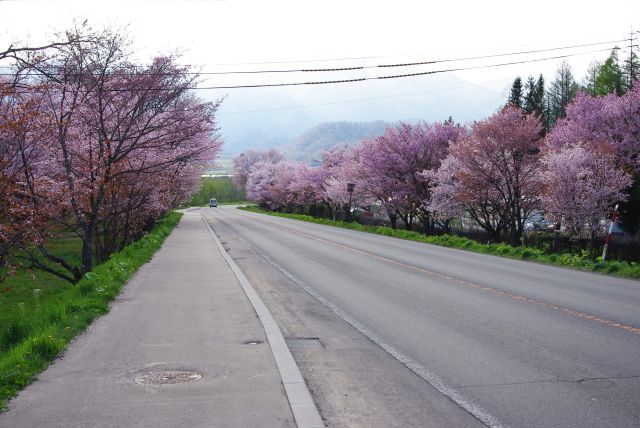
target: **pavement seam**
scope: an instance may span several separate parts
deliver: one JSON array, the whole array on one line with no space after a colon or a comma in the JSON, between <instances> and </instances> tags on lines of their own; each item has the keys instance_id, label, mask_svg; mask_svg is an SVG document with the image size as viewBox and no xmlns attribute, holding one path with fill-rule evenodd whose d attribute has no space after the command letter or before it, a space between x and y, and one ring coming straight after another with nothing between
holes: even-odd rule
<instances>
[{"instance_id":1,"label":"pavement seam","mask_svg":"<svg viewBox=\"0 0 640 428\"><path fill-rule=\"evenodd\" d=\"M265 332L271 350L282 380L288 401L298 428L325 428L324 424L307 386L276 322L248 279L227 252L220 240L202 214L201 217L223 257L233 272L258 316Z\"/></svg>"}]
</instances>

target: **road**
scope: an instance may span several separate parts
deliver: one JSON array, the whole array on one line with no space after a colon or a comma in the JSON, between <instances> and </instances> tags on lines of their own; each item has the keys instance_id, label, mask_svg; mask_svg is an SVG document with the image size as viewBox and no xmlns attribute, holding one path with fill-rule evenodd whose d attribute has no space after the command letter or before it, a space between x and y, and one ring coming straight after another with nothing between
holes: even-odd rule
<instances>
[{"instance_id":1,"label":"road","mask_svg":"<svg viewBox=\"0 0 640 428\"><path fill-rule=\"evenodd\" d=\"M500 258L246 212L229 207L203 210L205 216L233 253L235 248L244 248L244 256L257 255L290 283L314 295L337 318L341 318L410 369L413 376L474 418L488 426L539 427L640 427L640 282ZM318 388L322 389L322 376L317 376ZM286 310L295 313L295 306Z\"/></svg>"}]
</instances>

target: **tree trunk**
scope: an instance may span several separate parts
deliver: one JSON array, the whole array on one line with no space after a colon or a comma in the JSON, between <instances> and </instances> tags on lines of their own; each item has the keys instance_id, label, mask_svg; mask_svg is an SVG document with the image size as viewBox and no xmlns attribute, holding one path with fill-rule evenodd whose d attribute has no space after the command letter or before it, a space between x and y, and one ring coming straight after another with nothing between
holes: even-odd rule
<instances>
[{"instance_id":1,"label":"tree trunk","mask_svg":"<svg viewBox=\"0 0 640 428\"><path fill-rule=\"evenodd\" d=\"M81 276L90 271L91 271L93 263L93 231L85 230L85 235L83 239L81 259Z\"/></svg>"},{"instance_id":2,"label":"tree trunk","mask_svg":"<svg viewBox=\"0 0 640 428\"><path fill-rule=\"evenodd\" d=\"M388 216L391 224L392 229L397 229L397 215L394 213L388 212Z\"/></svg>"}]
</instances>

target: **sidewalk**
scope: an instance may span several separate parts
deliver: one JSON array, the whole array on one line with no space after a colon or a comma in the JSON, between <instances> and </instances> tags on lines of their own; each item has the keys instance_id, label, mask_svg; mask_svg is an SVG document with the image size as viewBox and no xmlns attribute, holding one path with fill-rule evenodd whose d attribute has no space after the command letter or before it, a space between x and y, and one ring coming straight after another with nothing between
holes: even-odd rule
<instances>
[{"instance_id":1,"label":"sidewalk","mask_svg":"<svg viewBox=\"0 0 640 428\"><path fill-rule=\"evenodd\" d=\"M224 259L197 211L186 212L181 222L151 261L128 283L108 314L100 318L66 350L63 357L57 360L14 400L9 403L9 411L0 414L0 427L244 427L294 427L295 423L281 378L261 324L232 271Z\"/></svg>"}]
</instances>

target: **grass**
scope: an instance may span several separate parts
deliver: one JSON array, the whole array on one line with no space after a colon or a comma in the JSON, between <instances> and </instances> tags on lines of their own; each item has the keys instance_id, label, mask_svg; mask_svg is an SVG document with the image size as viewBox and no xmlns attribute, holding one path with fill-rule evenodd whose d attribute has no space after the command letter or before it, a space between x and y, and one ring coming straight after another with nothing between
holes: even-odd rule
<instances>
[{"instance_id":1,"label":"grass","mask_svg":"<svg viewBox=\"0 0 640 428\"><path fill-rule=\"evenodd\" d=\"M0 323L0 412L6 409L6 401L16 395L18 391L33 381L36 375L47 367L49 363L59 355L70 341L80 333L96 318L109 311L109 302L117 296L123 286L144 263L148 262L182 217L182 213L172 212L159 220L153 230L121 251L112 255L108 261L96 267L74 286L41 273L20 272L0 285L4 291L0 297L1 314ZM59 242L71 252L77 243L70 242Z\"/></svg>"},{"instance_id":2,"label":"grass","mask_svg":"<svg viewBox=\"0 0 640 428\"><path fill-rule=\"evenodd\" d=\"M402 239L464 250L514 259L527 260L564 267L613 275L628 278L640 279L640 264L635 262L617 261L608 261L604 262L599 258L595 261L591 260L586 252L579 254L549 254L537 249L522 247L514 247L503 243L485 244L466 238L452 235L432 236L427 236L417 232L391 228L382 226L367 226L359 224L313 217L305 215L274 212L263 210L255 206L246 206L238 208L248 211L314 223L355 230Z\"/></svg>"},{"instance_id":3,"label":"grass","mask_svg":"<svg viewBox=\"0 0 640 428\"><path fill-rule=\"evenodd\" d=\"M56 295L65 291L73 285L68 282L41 270L18 270L15 276L10 277L0 284L0 350L2 350L1 337L9 322L17 317L20 312L27 308L35 307L41 302L53 299ZM65 258L75 263L79 262L78 254L81 250L81 240L77 237L60 237L49 242L47 246Z\"/></svg>"}]
</instances>

